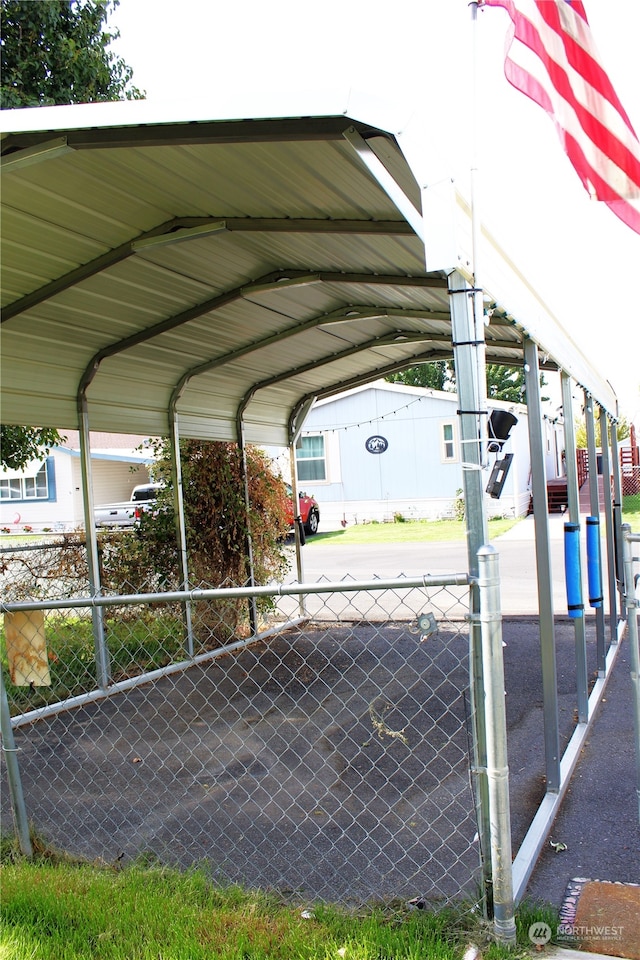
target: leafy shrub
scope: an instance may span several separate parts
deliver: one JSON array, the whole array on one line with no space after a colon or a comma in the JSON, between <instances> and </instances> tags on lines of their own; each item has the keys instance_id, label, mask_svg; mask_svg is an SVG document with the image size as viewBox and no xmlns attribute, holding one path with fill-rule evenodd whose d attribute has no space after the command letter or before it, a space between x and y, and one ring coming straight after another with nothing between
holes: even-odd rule
<instances>
[{"instance_id":1,"label":"leafy shrub","mask_svg":"<svg viewBox=\"0 0 640 960\"><path fill-rule=\"evenodd\" d=\"M283 543L288 527L285 484L274 473L268 456L256 447L248 447L245 452L249 494L249 510L246 506L242 454L236 444L185 439L180 445L186 539L190 586L203 588L250 585L251 573L248 558L248 545L250 536L254 583L264 584L284 576L287 566ZM154 478L164 484L153 507L143 513L135 530L105 543L103 561L105 587L116 592L154 592L181 588L182 574L178 552L169 444L166 440L156 444ZM223 642L231 637L246 634L249 624L246 600L226 600L194 604L196 632L207 646L212 637ZM263 611L271 606L268 598L260 599L259 608Z\"/></svg>"}]
</instances>

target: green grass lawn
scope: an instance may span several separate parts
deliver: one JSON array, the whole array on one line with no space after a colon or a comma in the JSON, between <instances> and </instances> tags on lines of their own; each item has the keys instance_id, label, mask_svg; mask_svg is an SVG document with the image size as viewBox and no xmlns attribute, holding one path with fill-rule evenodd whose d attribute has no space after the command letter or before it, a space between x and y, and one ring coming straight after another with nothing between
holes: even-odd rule
<instances>
[{"instance_id":1,"label":"green grass lawn","mask_svg":"<svg viewBox=\"0 0 640 960\"><path fill-rule=\"evenodd\" d=\"M4 960L210 960L460 960L469 941L481 947L484 960L512 960L530 955L533 949L527 935L530 923L541 918L553 925L558 919L546 911L521 909L517 918L519 946L511 949L493 942L490 925L467 910L445 910L434 913L411 911L402 902L360 910L355 916L330 905L287 904L274 895L232 887L222 889L213 885L202 870L183 873L156 865L135 864L123 869L39 857L31 862L14 855L1 867L3 924L0 930L0 957Z\"/></svg>"},{"instance_id":2,"label":"green grass lawn","mask_svg":"<svg viewBox=\"0 0 640 960\"><path fill-rule=\"evenodd\" d=\"M445 520L435 521L423 520L387 523L350 524L343 530L320 532L314 536L307 538L307 544L342 543L346 545L421 542L436 542L465 540L465 525L463 520ZM640 495L623 497L622 514L622 522L630 524L634 533L640 532ZM524 518L498 518L488 521L489 536L491 540L502 535L518 523Z\"/></svg>"},{"instance_id":3,"label":"green grass lawn","mask_svg":"<svg viewBox=\"0 0 640 960\"><path fill-rule=\"evenodd\" d=\"M623 496L622 501L622 522L630 524L634 533L640 533L640 495L635 495Z\"/></svg>"},{"instance_id":4,"label":"green grass lawn","mask_svg":"<svg viewBox=\"0 0 640 960\"><path fill-rule=\"evenodd\" d=\"M321 532L307 539L307 544L320 544L328 542L338 542L350 545L359 544L366 544L451 541L465 539L465 526L463 521L454 520L424 521L354 524L337 531ZM512 518L489 520L489 537L494 538L507 531L519 521Z\"/></svg>"}]
</instances>

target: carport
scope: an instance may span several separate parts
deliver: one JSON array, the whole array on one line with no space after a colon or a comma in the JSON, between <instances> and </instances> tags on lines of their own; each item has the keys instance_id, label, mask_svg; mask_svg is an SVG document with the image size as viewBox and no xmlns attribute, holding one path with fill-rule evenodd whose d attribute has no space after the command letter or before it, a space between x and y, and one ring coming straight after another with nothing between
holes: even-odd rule
<instances>
[{"instance_id":1,"label":"carport","mask_svg":"<svg viewBox=\"0 0 640 960\"><path fill-rule=\"evenodd\" d=\"M381 108L350 106L348 98L321 105L274 103L258 115L251 103L218 101L207 113L132 102L2 112L2 165L3 312L2 323L2 422L80 430L92 596L100 593L90 476L89 429L173 437L174 449L180 437L293 446L312 402L418 363L454 357L459 395L470 578L479 576L478 551L488 543L484 493L496 456L489 447L484 364L524 365L530 410L540 408L540 370L560 370L565 411L569 520L579 519L571 391L584 391L592 476L596 479L595 419L601 420L603 475L614 474L614 491L606 483L604 519L609 600L608 633L613 649L619 629L620 501L615 396L497 242L474 221L471 208L431 154L433 131L403 128ZM559 757L553 611L541 416L529 416L539 589L547 793L541 813L514 864L513 885L518 900L568 782L572 761ZM485 758L487 730L477 734L480 828L490 849L490 805ZM476 698L485 697L479 609L471 615L473 682ZM576 621L581 736L585 735L589 713L586 667L580 653L585 624ZM604 610L598 614L600 679L607 674ZM95 641L99 647L102 610L93 609ZM180 489L178 458L174 459L178 509ZM182 541L184 589L190 588ZM305 581L298 542L298 580Z\"/></svg>"}]
</instances>

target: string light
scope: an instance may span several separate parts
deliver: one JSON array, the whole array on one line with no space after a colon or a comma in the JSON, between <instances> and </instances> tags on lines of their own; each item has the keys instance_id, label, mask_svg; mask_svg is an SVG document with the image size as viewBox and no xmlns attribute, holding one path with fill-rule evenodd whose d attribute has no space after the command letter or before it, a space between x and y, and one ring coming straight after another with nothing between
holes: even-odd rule
<instances>
[{"instance_id":1,"label":"string light","mask_svg":"<svg viewBox=\"0 0 640 960\"><path fill-rule=\"evenodd\" d=\"M340 424L330 428L324 428L322 432L329 432L333 433L340 432L373 424L390 417L394 416L418 403L432 399L432 394L426 396L416 398L409 402L393 410L364 421L353 422L345 424ZM442 415L438 416L419 417L414 419L431 420L433 419L438 420L442 419ZM320 428L316 429L312 428L302 433L307 435L317 433ZM456 396L452 394L452 397Z\"/></svg>"}]
</instances>

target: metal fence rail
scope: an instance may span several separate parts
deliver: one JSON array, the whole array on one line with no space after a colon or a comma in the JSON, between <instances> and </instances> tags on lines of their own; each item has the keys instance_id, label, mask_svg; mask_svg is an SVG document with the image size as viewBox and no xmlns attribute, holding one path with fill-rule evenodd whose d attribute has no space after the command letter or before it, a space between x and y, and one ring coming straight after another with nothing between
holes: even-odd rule
<instances>
[{"instance_id":1,"label":"metal fence rail","mask_svg":"<svg viewBox=\"0 0 640 960\"><path fill-rule=\"evenodd\" d=\"M467 574L358 583L201 590L182 593L49 600L25 599L5 605L4 678L15 750L28 819L49 841L80 855L112 861L144 855L183 865L203 862L217 879L283 890L298 898L358 903L375 898L421 896L437 902L479 897L480 877L474 794L470 773L469 636L463 613L469 610ZM216 622L222 602L245 601L250 594L271 601L260 637L237 637L220 643ZM104 610L111 681L106 690L96 685L91 609L98 605ZM186 602L208 610L194 658L185 656L182 611ZM12 812L7 789L2 793L2 818L6 828Z\"/></svg>"}]
</instances>

